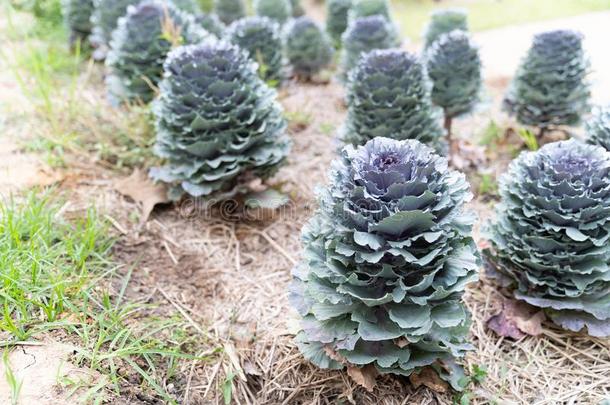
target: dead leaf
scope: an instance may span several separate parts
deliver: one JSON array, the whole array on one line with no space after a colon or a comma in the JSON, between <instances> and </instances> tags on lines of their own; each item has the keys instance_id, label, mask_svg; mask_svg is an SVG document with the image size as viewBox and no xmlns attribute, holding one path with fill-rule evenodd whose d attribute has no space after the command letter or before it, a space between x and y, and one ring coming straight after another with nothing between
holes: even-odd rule
<instances>
[{"instance_id":1,"label":"dead leaf","mask_svg":"<svg viewBox=\"0 0 610 405\"><path fill-rule=\"evenodd\" d=\"M535 336L542 333L542 323L545 318L544 312L525 303L520 301L509 300L505 300L502 305L502 310L497 314L491 317L487 322L488 327L500 336L512 338L516 340L520 339L528 335Z\"/></svg>"},{"instance_id":2,"label":"dead leaf","mask_svg":"<svg viewBox=\"0 0 610 405\"><path fill-rule=\"evenodd\" d=\"M446 382L442 380L438 374L433 368L429 367L425 367L418 373L412 373L409 377L411 384L416 388L418 388L422 385L436 392L445 393L449 391L449 386Z\"/></svg>"},{"instance_id":3,"label":"dead leaf","mask_svg":"<svg viewBox=\"0 0 610 405\"><path fill-rule=\"evenodd\" d=\"M356 384L365 388L368 392L372 392L376 384L376 379L379 373L373 364L369 364L363 367L349 366L348 365L347 370L348 375L353 379Z\"/></svg>"},{"instance_id":4,"label":"dead leaf","mask_svg":"<svg viewBox=\"0 0 610 405\"><path fill-rule=\"evenodd\" d=\"M348 364L347 360L342 356L330 347L326 345L324 348L325 353L333 360L343 364L346 365Z\"/></svg>"},{"instance_id":5,"label":"dead leaf","mask_svg":"<svg viewBox=\"0 0 610 405\"><path fill-rule=\"evenodd\" d=\"M238 377L241 381L247 381L245 374L242 368L240 363L240 359L235 348L232 343L228 342L224 344L224 352L228 357L233 369Z\"/></svg>"},{"instance_id":6,"label":"dead leaf","mask_svg":"<svg viewBox=\"0 0 610 405\"><path fill-rule=\"evenodd\" d=\"M399 337L401 338L395 339L394 343L401 349L409 345L409 343L407 339L403 337Z\"/></svg>"},{"instance_id":7,"label":"dead leaf","mask_svg":"<svg viewBox=\"0 0 610 405\"><path fill-rule=\"evenodd\" d=\"M257 332L257 322L236 322L232 325L231 332L231 337L234 342L237 349L241 351L247 351L251 349L252 345L256 338Z\"/></svg>"},{"instance_id":8,"label":"dead leaf","mask_svg":"<svg viewBox=\"0 0 610 405\"><path fill-rule=\"evenodd\" d=\"M515 317L515 321L519 329L525 333L532 336L536 336L542 334L542 323L546 318L544 312L540 310L538 311L530 311L531 307L530 307L523 303L519 303L518 308L524 306L528 307L522 312L519 311L517 316Z\"/></svg>"},{"instance_id":9,"label":"dead leaf","mask_svg":"<svg viewBox=\"0 0 610 405\"><path fill-rule=\"evenodd\" d=\"M512 339L519 340L527 335L521 331L514 322L513 323L503 310L501 312L491 317L487 322L487 326L497 334L500 336L514 338Z\"/></svg>"},{"instance_id":10,"label":"dead leaf","mask_svg":"<svg viewBox=\"0 0 610 405\"><path fill-rule=\"evenodd\" d=\"M347 359L334 350L329 346L324 346L324 351L331 359L340 363L346 366L348 375L353 379L355 383L364 388L371 393L376 385L376 379L379 373L373 364L369 364L363 367L360 367L350 364Z\"/></svg>"},{"instance_id":11,"label":"dead leaf","mask_svg":"<svg viewBox=\"0 0 610 405\"><path fill-rule=\"evenodd\" d=\"M487 157L485 153L485 147L473 144L466 140L461 139L457 139L453 141L451 158L451 162L454 167L459 170L464 170L469 168L473 168L477 169L485 165L487 161Z\"/></svg>"},{"instance_id":12,"label":"dead leaf","mask_svg":"<svg viewBox=\"0 0 610 405\"><path fill-rule=\"evenodd\" d=\"M244 359L244 364L243 369L246 375L257 376L261 376L262 374L261 370L256 366L256 364L246 359L245 361Z\"/></svg>"},{"instance_id":13,"label":"dead leaf","mask_svg":"<svg viewBox=\"0 0 610 405\"><path fill-rule=\"evenodd\" d=\"M168 195L166 185L159 183L155 183L143 172L139 169L135 169L133 173L128 177L118 181L115 184L115 188L119 193L132 199L141 205L142 212L140 220L140 224L145 223L156 205L159 204L165 204L170 202Z\"/></svg>"}]
</instances>

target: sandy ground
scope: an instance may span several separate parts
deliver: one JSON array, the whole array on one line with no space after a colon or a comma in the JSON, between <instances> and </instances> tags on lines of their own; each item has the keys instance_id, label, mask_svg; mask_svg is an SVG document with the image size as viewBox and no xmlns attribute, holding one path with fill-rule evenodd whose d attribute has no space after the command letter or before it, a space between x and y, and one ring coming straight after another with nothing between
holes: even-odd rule
<instances>
[{"instance_id":1,"label":"sandy ground","mask_svg":"<svg viewBox=\"0 0 610 405\"><path fill-rule=\"evenodd\" d=\"M77 394L71 397L67 396L67 391L63 389L62 384L68 381L80 381L85 385L95 384L99 380L100 376L86 369L77 368L71 364L69 360L74 351L71 346L51 341L38 344L24 344L18 346L8 354L6 362L0 363L0 391L0 404L11 404L11 388L6 379L7 372L11 372L22 387L19 397L19 403L24 405L65 404L71 403L80 394L84 394L82 389Z\"/></svg>"}]
</instances>

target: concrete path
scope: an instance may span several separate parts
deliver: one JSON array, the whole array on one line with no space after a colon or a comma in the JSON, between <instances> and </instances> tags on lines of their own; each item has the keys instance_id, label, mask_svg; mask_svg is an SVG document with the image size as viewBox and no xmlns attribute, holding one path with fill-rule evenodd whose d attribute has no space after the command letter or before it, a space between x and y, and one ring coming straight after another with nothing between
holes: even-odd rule
<instances>
[{"instance_id":1,"label":"concrete path","mask_svg":"<svg viewBox=\"0 0 610 405\"><path fill-rule=\"evenodd\" d=\"M591 61L592 72L591 76L592 84L593 102L599 104L610 104L610 11L604 11L566 18L532 23L516 26L512 26L475 33L474 38L481 48L481 55L484 65L484 74L487 79L502 77L512 77L521 59L527 51L535 34L540 32L557 29L573 29L581 32L584 36L584 45Z\"/></svg>"}]
</instances>

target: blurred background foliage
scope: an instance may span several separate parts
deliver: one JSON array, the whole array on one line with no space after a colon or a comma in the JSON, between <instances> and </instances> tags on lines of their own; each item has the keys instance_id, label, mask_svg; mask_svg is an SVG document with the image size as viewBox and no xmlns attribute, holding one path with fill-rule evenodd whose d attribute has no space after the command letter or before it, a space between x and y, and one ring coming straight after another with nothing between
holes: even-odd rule
<instances>
[{"instance_id":1,"label":"blurred background foliage","mask_svg":"<svg viewBox=\"0 0 610 405\"><path fill-rule=\"evenodd\" d=\"M419 41L423 30L431 12L436 8L455 7L468 9L469 21L471 31L478 31L527 22L572 16L585 13L610 9L610 0L392 0L394 18L399 24L403 33L412 41ZM40 19L51 25L61 24L61 17L60 0L9 0L11 5L16 9L30 12ZM212 10L212 0L198 0L204 11ZM309 1L318 6L323 6L324 0L303 0L304 5Z\"/></svg>"}]
</instances>

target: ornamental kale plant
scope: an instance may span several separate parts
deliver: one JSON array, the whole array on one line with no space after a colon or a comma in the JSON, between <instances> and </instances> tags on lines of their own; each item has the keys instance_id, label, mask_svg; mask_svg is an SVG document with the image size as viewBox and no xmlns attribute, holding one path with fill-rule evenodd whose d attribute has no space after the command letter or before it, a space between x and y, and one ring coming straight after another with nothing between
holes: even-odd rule
<instances>
[{"instance_id":1,"label":"ornamental kale plant","mask_svg":"<svg viewBox=\"0 0 610 405\"><path fill-rule=\"evenodd\" d=\"M167 2L171 2L176 8L182 11L195 15L201 13L201 9L199 5L196 0L166 0Z\"/></svg>"},{"instance_id":2,"label":"ornamental kale plant","mask_svg":"<svg viewBox=\"0 0 610 405\"><path fill-rule=\"evenodd\" d=\"M305 15L305 11L302 6L300 0L290 0L291 7L292 13L292 17L299 17Z\"/></svg>"},{"instance_id":3,"label":"ornamental kale plant","mask_svg":"<svg viewBox=\"0 0 610 405\"><path fill-rule=\"evenodd\" d=\"M348 13L348 17L350 20L354 20L358 18L366 17L376 15L380 15L384 17L388 22L391 22L391 16L389 4L388 0L354 0L352 5Z\"/></svg>"},{"instance_id":4,"label":"ornamental kale plant","mask_svg":"<svg viewBox=\"0 0 610 405\"><path fill-rule=\"evenodd\" d=\"M386 49L395 47L399 45L400 41L396 34L393 25L379 15L355 19L350 22L342 37L343 47L341 64L344 78L346 78L348 73L356 64L363 54L376 49Z\"/></svg>"},{"instance_id":5,"label":"ornamental kale plant","mask_svg":"<svg viewBox=\"0 0 610 405\"><path fill-rule=\"evenodd\" d=\"M254 0L254 8L256 15L261 16L267 17L276 21L281 24L285 23L292 15L292 8L290 0Z\"/></svg>"},{"instance_id":6,"label":"ornamental kale plant","mask_svg":"<svg viewBox=\"0 0 610 405\"><path fill-rule=\"evenodd\" d=\"M453 118L471 112L479 100L482 86L481 65L478 48L473 44L468 33L460 30L441 35L439 39L435 41L426 54L428 74L433 84L432 91L432 102L444 109L445 127L449 138L451 134L451 124Z\"/></svg>"},{"instance_id":7,"label":"ornamental kale plant","mask_svg":"<svg viewBox=\"0 0 610 405\"><path fill-rule=\"evenodd\" d=\"M336 49L341 47L341 37L348 25L348 12L352 4L352 0L327 0L326 5L326 30L332 39Z\"/></svg>"},{"instance_id":8,"label":"ornamental kale plant","mask_svg":"<svg viewBox=\"0 0 610 405\"><path fill-rule=\"evenodd\" d=\"M119 18L126 15L128 5L136 5L140 0L94 0L95 7L91 17L91 21L93 26L90 41L93 47L97 49L94 55L95 59L104 59L111 39L112 33L117 26Z\"/></svg>"},{"instance_id":9,"label":"ornamental kale plant","mask_svg":"<svg viewBox=\"0 0 610 405\"><path fill-rule=\"evenodd\" d=\"M106 83L110 101L115 105L123 102L139 100L145 103L151 101L155 94L154 86L159 82L163 73L163 63L168 52L174 47L183 43L196 43L210 35L197 24L192 16L177 9L170 3L165 3L153 1L145 1L136 6L130 6L125 16L119 19L118 27L114 32L106 62L108 69Z\"/></svg>"},{"instance_id":10,"label":"ornamental kale plant","mask_svg":"<svg viewBox=\"0 0 610 405\"><path fill-rule=\"evenodd\" d=\"M250 176L257 176L264 179L275 173L286 157L290 148L290 142L285 133L286 124L274 90L268 87L257 74L256 65L245 52L237 46L224 41L207 40L199 44L180 47L171 52L165 64L165 74L160 86L160 95L153 105L153 112L156 118L157 137L154 150L157 155L167 160L166 166L152 169L150 173L152 178L172 185L171 197L177 198L185 192L195 197L208 197L215 193L232 193L241 179Z\"/></svg>"},{"instance_id":11,"label":"ornamental kale plant","mask_svg":"<svg viewBox=\"0 0 610 405\"><path fill-rule=\"evenodd\" d=\"M241 19L231 24L227 31L226 35L227 39L249 53L251 59L259 64L259 74L263 80L268 81L280 82L282 78L282 41L280 33L280 28L278 23L266 17L253 16Z\"/></svg>"},{"instance_id":12,"label":"ornamental kale plant","mask_svg":"<svg viewBox=\"0 0 610 405\"><path fill-rule=\"evenodd\" d=\"M465 203L472 198L464 175L448 168L446 160L415 140L400 141L379 137L358 148L347 146L331 167L329 186L319 193L319 209L303 229L303 261L294 268L289 300L302 317L302 330L297 336L297 343L303 355L319 367L337 369L352 365L357 366L373 365L380 373L408 375L430 365L457 390L461 389L462 372L453 360L472 347L467 341L469 314L462 301L465 285L476 280L479 258L471 233L474 216L465 210Z\"/></svg>"},{"instance_id":13,"label":"ornamental kale plant","mask_svg":"<svg viewBox=\"0 0 610 405\"><path fill-rule=\"evenodd\" d=\"M440 151L444 150L444 132L440 125L441 117L440 109L433 106L430 96L431 85L427 76L422 62L414 55L398 49L376 50L364 55L351 73L347 85L347 95L348 115L340 136L344 142L360 146L375 137L386 137L400 140L416 139Z\"/></svg>"},{"instance_id":14,"label":"ornamental kale plant","mask_svg":"<svg viewBox=\"0 0 610 405\"><path fill-rule=\"evenodd\" d=\"M595 108L592 116L586 123L586 139L588 143L603 146L606 150L610 151L610 105L608 106Z\"/></svg>"},{"instance_id":15,"label":"ornamental kale plant","mask_svg":"<svg viewBox=\"0 0 610 405\"><path fill-rule=\"evenodd\" d=\"M306 16L290 20L286 27L285 38L285 53L294 74L300 78L309 79L331 63L334 51L330 39L327 35L313 20Z\"/></svg>"},{"instance_id":16,"label":"ornamental kale plant","mask_svg":"<svg viewBox=\"0 0 610 405\"><path fill-rule=\"evenodd\" d=\"M428 48L443 34L456 30L468 31L467 14L465 10L459 9L442 9L444 10L439 10L432 13L430 21L426 27L424 34L425 47Z\"/></svg>"},{"instance_id":17,"label":"ornamental kale plant","mask_svg":"<svg viewBox=\"0 0 610 405\"><path fill-rule=\"evenodd\" d=\"M61 3L63 16L66 27L68 28L70 45L73 47L79 44L82 48L86 43L86 41L91 33L92 29L91 16L93 12L94 8L93 0L62 0Z\"/></svg>"},{"instance_id":18,"label":"ornamental kale plant","mask_svg":"<svg viewBox=\"0 0 610 405\"><path fill-rule=\"evenodd\" d=\"M219 39L224 36L226 27L216 14L212 13L198 13L195 17L195 21L204 29L211 34L215 35Z\"/></svg>"},{"instance_id":19,"label":"ornamental kale plant","mask_svg":"<svg viewBox=\"0 0 610 405\"><path fill-rule=\"evenodd\" d=\"M246 13L246 8L243 0L213 0L213 9L215 13L220 19L223 23L227 25L241 18L245 17Z\"/></svg>"},{"instance_id":20,"label":"ornamental kale plant","mask_svg":"<svg viewBox=\"0 0 610 405\"><path fill-rule=\"evenodd\" d=\"M488 271L505 286L513 286L515 298L544 309L548 316L561 327L577 332L586 327L591 336L610 336L610 191L610 154L602 147L584 144L571 140L547 144L536 152L525 152L512 162L507 173L500 181L501 204L497 205L495 220L486 232L492 247L485 252L492 265Z\"/></svg>"},{"instance_id":21,"label":"ornamental kale plant","mask_svg":"<svg viewBox=\"0 0 610 405\"><path fill-rule=\"evenodd\" d=\"M575 125L579 123L582 115L589 110L588 102L590 95L589 86L587 80L589 65L582 46L582 37L579 33L568 30L557 30L536 35L532 45L522 62L512 82L504 101L504 108L510 113L516 116L518 123L539 127L542 133L550 127L561 125Z\"/></svg>"}]
</instances>

